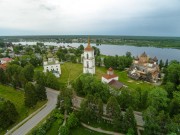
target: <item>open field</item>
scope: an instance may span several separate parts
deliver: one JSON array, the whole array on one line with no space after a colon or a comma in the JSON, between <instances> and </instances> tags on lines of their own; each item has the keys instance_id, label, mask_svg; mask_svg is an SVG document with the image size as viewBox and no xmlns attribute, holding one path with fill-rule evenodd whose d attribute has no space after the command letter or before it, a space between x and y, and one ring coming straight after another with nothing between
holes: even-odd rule
<instances>
[{"instance_id":1,"label":"open field","mask_svg":"<svg viewBox=\"0 0 180 135\"><path fill-rule=\"evenodd\" d=\"M15 106L19 114L19 118L15 124L11 126L11 127L15 125L21 121L36 110L46 103L46 101L38 102L36 106L33 108L28 108L24 106L24 92L20 90L13 89L13 88L8 86L0 85L0 97L2 97L6 99L6 100L10 100L13 104L14 103ZM4 134L2 133L0 133L0 134Z\"/></svg>"},{"instance_id":2,"label":"open field","mask_svg":"<svg viewBox=\"0 0 180 135\"><path fill-rule=\"evenodd\" d=\"M68 80L70 84L71 83L77 79L82 73L82 64L77 64L69 62L66 63L62 64L61 67L61 71L62 73L60 78L59 79L60 84L65 85L68 83Z\"/></svg>"}]
</instances>

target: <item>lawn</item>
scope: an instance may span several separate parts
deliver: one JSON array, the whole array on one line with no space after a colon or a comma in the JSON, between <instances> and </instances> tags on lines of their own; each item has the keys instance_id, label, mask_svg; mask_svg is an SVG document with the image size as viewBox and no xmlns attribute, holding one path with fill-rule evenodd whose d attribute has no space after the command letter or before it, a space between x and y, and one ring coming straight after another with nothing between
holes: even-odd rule
<instances>
[{"instance_id":1,"label":"lawn","mask_svg":"<svg viewBox=\"0 0 180 135\"><path fill-rule=\"evenodd\" d=\"M137 89L135 88L139 87L143 89L150 89L154 87L154 85L152 85L152 84L148 82L138 81L132 79L127 76L127 71L117 71L116 69L115 74L117 74L119 77L119 81L123 83L125 85L129 87L127 88L133 89Z\"/></svg>"},{"instance_id":2,"label":"lawn","mask_svg":"<svg viewBox=\"0 0 180 135\"><path fill-rule=\"evenodd\" d=\"M14 103L15 106L19 114L19 118L17 122L13 125L15 125L21 121L29 115L39 108L44 104L46 103L46 101L40 102L33 108L28 108L24 106L24 92L22 90L18 90L14 89L13 88L8 86L0 85L0 97L2 97L6 99L6 100L10 100L13 104ZM4 134L2 133L0 133L0 134Z\"/></svg>"},{"instance_id":3,"label":"lawn","mask_svg":"<svg viewBox=\"0 0 180 135\"><path fill-rule=\"evenodd\" d=\"M108 134L101 133L94 131L91 130L81 126L80 126L76 128L71 130L71 135L106 135Z\"/></svg>"},{"instance_id":4,"label":"lawn","mask_svg":"<svg viewBox=\"0 0 180 135\"><path fill-rule=\"evenodd\" d=\"M68 79L69 79L69 83L71 83L77 79L82 73L83 69L82 71L82 64L76 64L74 63L68 62L61 65L61 73L62 73L60 78L59 79L60 84L66 85L68 83Z\"/></svg>"}]
</instances>

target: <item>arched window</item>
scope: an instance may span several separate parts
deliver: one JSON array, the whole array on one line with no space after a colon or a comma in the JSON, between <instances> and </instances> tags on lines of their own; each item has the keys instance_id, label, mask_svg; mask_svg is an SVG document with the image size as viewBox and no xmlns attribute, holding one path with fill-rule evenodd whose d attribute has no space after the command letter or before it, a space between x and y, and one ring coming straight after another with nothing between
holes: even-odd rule
<instances>
[{"instance_id":1,"label":"arched window","mask_svg":"<svg viewBox=\"0 0 180 135\"><path fill-rule=\"evenodd\" d=\"M89 68L89 62L87 60L87 68Z\"/></svg>"},{"instance_id":2,"label":"arched window","mask_svg":"<svg viewBox=\"0 0 180 135\"><path fill-rule=\"evenodd\" d=\"M89 59L89 55L87 53L87 59Z\"/></svg>"}]
</instances>

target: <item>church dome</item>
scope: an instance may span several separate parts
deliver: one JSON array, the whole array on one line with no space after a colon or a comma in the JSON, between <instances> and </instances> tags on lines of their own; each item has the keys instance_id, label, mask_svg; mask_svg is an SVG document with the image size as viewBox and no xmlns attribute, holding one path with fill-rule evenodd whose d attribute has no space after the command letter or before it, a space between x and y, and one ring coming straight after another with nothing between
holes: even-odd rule
<instances>
[{"instance_id":1,"label":"church dome","mask_svg":"<svg viewBox=\"0 0 180 135\"><path fill-rule=\"evenodd\" d=\"M93 51L93 49L90 44L90 39L88 37L88 44L86 48L83 50L88 51Z\"/></svg>"},{"instance_id":2,"label":"church dome","mask_svg":"<svg viewBox=\"0 0 180 135\"><path fill-rule=\"evenodd\" d=\"M54 55L50 52L48 52L47 58L52 58L53 56Z\"/></svg>"}]
</instances>

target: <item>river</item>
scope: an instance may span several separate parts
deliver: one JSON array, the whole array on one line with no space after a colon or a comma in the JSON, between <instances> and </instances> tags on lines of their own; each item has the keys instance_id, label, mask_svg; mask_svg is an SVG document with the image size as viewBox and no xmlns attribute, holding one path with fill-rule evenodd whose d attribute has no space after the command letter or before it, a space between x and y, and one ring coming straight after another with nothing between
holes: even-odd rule
<instances>
[{"instance_id":1,"label":"river","mask_svg":"<svg viewBox=\"0 0 180 135\"><path fill-rule=\"evenodd\" d=\"M161 58L164 62L165 61L168 59L169 61L173 60L177 60L180 61L180 51L179 49L165 48L147 47L141 47L125 45L114 45L107 44L98 46L97 47L100 49L101 53L101 54L114 56L115 55L125 55L127 51L131 52L132 55L135 56L142 54L145 51L149 57L153 57L155 56L160 60ZM63 46L65 46L69 45L74 47L78 47L81 44L84 46L88 45L87 44L79 43L62 43L48 42L44 42L45 45ZM36 45L36 42L13 42L13 44L19 44L19 43L23 45ZM90 44L93 46L97 46L95 45L95 44Z\"/></svg>"}]
</instances>

